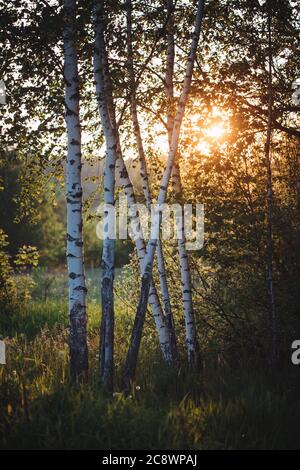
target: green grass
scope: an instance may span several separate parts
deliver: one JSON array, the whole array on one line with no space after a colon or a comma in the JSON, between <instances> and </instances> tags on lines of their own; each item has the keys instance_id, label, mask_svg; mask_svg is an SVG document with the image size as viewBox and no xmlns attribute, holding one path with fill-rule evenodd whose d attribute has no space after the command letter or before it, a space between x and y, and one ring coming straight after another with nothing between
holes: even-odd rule
<instances>
[{"instance_id":1,"label":"green grass","mask_svg":"<svg viewBox=\"0 0 300 470\"><path fill-rule=\"evenodd\" d=\"M191 372L185 365L179 370L173 370L162 364L152 323L149 318L143 340L136 382L129 397L125 398L119 393L121 372L126 351L132 318L121 304L117 304L116 327L116 344L115 395L110 399L103 395L97 379L99 307L93 302L88 306L89 320L90 375L88 384L76 390L69 385L67 313L66 305L55 301L42 302L34 301L5 320L1 318L0 327L7 337L7 365L0 367L0 448L21 449L238 449L300 449L298 426L300 412L299 381L294 370L279 373L278 377L271 380L261 367L244 359L237 363L231 363L224 358L207 355L203 372Z\"/></svg>"},{"instance_id":2,"label":"green grass","mask_svg":"<svg viewBox=\"0 0 300 470\"><path fill-rule=\"evenodd\" d=\"M38 267L33 270L32 276L36 286L33 292L33 299L45 302L50 299L59 301L62 299L66 299L68 295L68 279L66 271L67 270L61 269L54 271L48 271L47 269ZM88 296L91 301L96 301L100 298L101 268L96 268L92 269L88 268L85 270L86 278L86 283L88 290ZM120 268L115 268L115 277L117 281L121 279L124 274L124 270ZM127 271L125 275L128 275Z\"/></svg>"}]
</instances>

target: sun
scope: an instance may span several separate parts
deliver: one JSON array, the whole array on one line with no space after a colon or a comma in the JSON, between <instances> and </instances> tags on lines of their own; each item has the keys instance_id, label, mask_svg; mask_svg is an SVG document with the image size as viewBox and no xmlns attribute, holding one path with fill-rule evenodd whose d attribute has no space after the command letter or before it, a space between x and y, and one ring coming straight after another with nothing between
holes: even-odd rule
<instances>
[{"instance_id":1,"label":"sun","mask_svg":"<svg viewBox=\"0 0 300 470\"><path fill-rule=\"evenodd\" d=\"M218 123L210 126L202 130L202 137L198 143L196 147L197 151L198 151L202 154L207 156L211 154L213 144L218 142L222 140L227 131L225 125L222 123Z\"/></svg>"},{"instance_id":2,"label":"sun","mask_svg":"<svg viewBox=\"0 0 300 470\"><path fill-rule=\"evenodd\" d=\"M182 132L194 149L204 156L211 156L215 146L223 145L230 132L229 119L228 114L221 109L215 106L213 106L209 117L205 119L198 113L191 114L188 121L184 123ZM165 156L169 153L169 145L167 135L160 122L153 125L154 136L153 144L156 151Z\"/></svg>"},{"instance_id":3,"label":"sun","mask_svg":"<svg viewBox=\"0 0 300 470\"><path fill-rule=\"evenodd\" d=\"M204 130L204 133L210 138L216 140L220 139L224 134L225 133L225 129L223 125L220 123L221 124L216 124Z\"/></svg>"}]
</instances>

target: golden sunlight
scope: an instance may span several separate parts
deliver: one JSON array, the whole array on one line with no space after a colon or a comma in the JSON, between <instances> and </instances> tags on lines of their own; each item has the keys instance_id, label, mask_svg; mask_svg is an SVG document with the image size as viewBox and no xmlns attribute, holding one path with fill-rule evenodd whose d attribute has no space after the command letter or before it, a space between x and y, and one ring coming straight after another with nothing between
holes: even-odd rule
<instances>
[{"instance_id":1,"label":"golden sunlight","mask_svg":"<svg viewBox=\"0 0 300 470\"><path fill-rule=\"evenodd\" d=\"M198 113L191 114L188 121L184 123L182 131L183 138L189 140L191 145L199 152L203 155L208 156L212 153L212 148L216 145L223 145L230 132L229 119L229 115L217 106L213 106L209 117L205 119ZM167 135L161 124L158 123L154 125L155 138L153 143L156 150L162 155L166 156L169 148Z\"/></svg>"},{"instance_id":2,"label":"golden sunlight","mask_svg":"<svg viewBox=\"0 0 300 470\"><path fill-rule=\"evenodd\" d=\"M220 123L219 123L205 129L204 132L209 138L217 140L221 138L225 132L225 130L224 126Z\"/></svg>"},{"instance_id":3,"label":"golden sunlight","mask_svg":"<svg viewBox=\"0 0 300 470\"><path fill-rule=\"evenodd\" d=\"M204 141L200 141L197 145L196 149L202 154L205 155L209 155L210 153L210 147L208 143Z\"/></svg>"}]
</instances>

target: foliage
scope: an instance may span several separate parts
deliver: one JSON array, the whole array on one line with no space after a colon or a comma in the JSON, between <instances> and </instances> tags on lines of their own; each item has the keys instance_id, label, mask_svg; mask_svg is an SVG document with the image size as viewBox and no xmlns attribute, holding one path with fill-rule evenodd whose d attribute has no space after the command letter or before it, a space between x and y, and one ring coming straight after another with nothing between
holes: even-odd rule
<instances>
[{"instance_id":1,"label":"foliage","mask_svg":"<svg viewBox=\"0 0 300 470\"><path fill-rule=\"evenodd\" d=\"M26 246L20 247L16 255L13 260L7 252L8 243L6 234L0 228L0 308L3 314L22 306L31 298L31 293L34 286L34 283L31 277L26 272L29 268L37 265L39 257L38 253L35 247L31 246Z\"/></svg>"},{"instance_id":2,"label":"foliage","mask_svg":"<svg viewBox=\"0 0 300 470\"><path fill-rule=\"evenodd\" d=\"M8 154L4 155L0 163L0 174L3 183L2 185L0 205L0 226L8 236L9 244L8 249L10 254L14 257L17 253L20 245L33 245L37 247L40 255L40 262L43 264L54 265L64 262L65 251L64 244L64 222L62 221L64 216L64 200L62 196L59 192L54 196L47 177L46 188L46 192L44 187L41 194L39 184L35 179L35 187L33 191L29 191L27 187L26 178L24 180L24 172L27 166L13 154ZM26 191L27 209L30 205L30 211L25 210L22 202L24 195Z\"/></svg>"}]
</instances>

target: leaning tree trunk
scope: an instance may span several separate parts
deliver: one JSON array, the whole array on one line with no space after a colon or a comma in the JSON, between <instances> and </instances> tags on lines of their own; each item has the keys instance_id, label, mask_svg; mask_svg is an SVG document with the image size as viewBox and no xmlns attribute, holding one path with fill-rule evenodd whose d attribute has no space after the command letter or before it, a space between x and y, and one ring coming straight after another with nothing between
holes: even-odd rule
<instances>
[{"instance_id":1,"label":"leaning tree trunk","mask_svg":"<svg viewBox=\"0 0 300 470\"><path fill-rule=\"evenodd\" d=\"M185 323L186 344L188 360L189 364L193 364L197 363L198 349L195 320L193 309L192 288L191 275L186 247L184 224L180 221L182 226L178 227L181 237L178 241L178 250L180 269L182 292L182 299ZM167 27L167 55L165 81L165 90L167 101L167 127L168 133L169 151L171 150L172 134L174 123L174 74L175 52L174 29L174 4L173 0L166 0L167 13L170 18ZM180 169L178 164L174 162L171 178L172 176L173 189L176 199L181 198L182 188L180 174Z\"/></svg>"},{"instance_id":2,"label":"leaning tree trunk","mask_svg":"<svg viewBox=\"0 0 300 470\"><path fill-rule=\"evenodd\" d=\"M139 214L136 205L134 190L127 171L122 155L115 115L115 110L112 92L112 87L107 58L107 54L104 43L104 52L102 58L102 67L104 71L103 77L104 81L105 95L107 102L108 110L112 126L116 141L116 164L115 173L119 176L120 184L125 193L129 210L129 215L131 227L134 232L140 232L140 225ZM168 332L159 300L156 288L151 277L150 287L149 302L153 313L163 358L168 363L172 362L172 351ZM146 252L144 240L138 237L135 241L140 267L141 273L143 270L143 265ZM100 68L94 68L95 80L98 81L102 78L97 76L100 72ZM103 331L103 323L101 329Z\"/></svg>"},{"instance_id":3,"label":"leaning tree trunk","mask_svg":"<svg viewBox=\"0 0 300 470\"><path fill-rule=\"evenodd\" d=\"M138 355L142 334L143 326L145 318L153 264L154 255L160 231L162 216L162 210L166 197L171 174L177 151L181 126L187 101L189 94L197 48L199 40L202 19L204 6L204 0L198 0L195 29L194 29L192 42L187 64L182 93L179 99L172 132L171 145L166 165L161 182L158 198L158 209L156 222L154 225L153 236L149 241L147 245L147 251L144 263L144 269L141 281L140 297L132 332L130 344L127 355L123 377L123 385L125 393L130 390L131 383L134 378L136 369Z\"/></svg>"},{"instance_id":4,"label":"leaning tree trunk","mask_svg":"<svg viewBox=\"0 0 300 470\"><path fill-rule=\"evenodd\" d=\"M271 24L271 13L269 10L268 15L268 113L267 132L265 148L265 161L267 173L267 259L266 268L267 286L269 306L269 314L270 318L271 334L270 361L271 366L274 370L277 360L277 324L274 293L273 278L273 197L273 186L271 160L270 156L271 150L272 128L272 112L273 102L272 79L272 47Z\"/></svg>"},{"instance_id":5,"label":"leaning tree trunk","mask_svg":"<svg viewBox=\"0 0 300 470\"><path fill-rule=\"evenodd\" d=\"M132 36L132 0L126 0L127 14L127 49L128 53L127 60L129 75L129 91L131 118L133 126L136 143L138 151L140 166L140 174L142 182L142 186L148 212L151 214L152 197L149 182L147 166L144 149L140 128L137 109L136 88L133 59ZM157 256L158 268L162 297L164 305L165 319L167 329L169 334L173 360L178 361L178 354L174 320L171 305L167 280L165 264L161 241L160 238L157 242Z\"/></svg>"},{"instance_id":6,"label":"leaning tree trunk","mask_svg":"<svg viewBox=\"0 0 300 470\"><path fill-rule=\"evenodd\" d=\"M114 293L113 289L114 279L115 256L114 218L110 209L114 209L115 181L115 173L117 141L109 113L106 96L105 83L108 79L105 75L109 72L103 66L105 52L105 48L103 28L103 8L96 6L94 15L95 23L94 71L94 76L96 89L96 93L101 121L106 143L106 153L104 169L104 203L103 226L103 245L101 266L102 270L101 298L102 302L102 318L100 334L99 366L100 376L107 391L112 393L113 387L113 361L114 339Z\"/></svg>"},{"instance_id":7,"label":"leaning tree trunk","mask_svg":"<svg viewBox=\"0 0 300 470\"><path fill-rule=\"evenodd\" d=\"M178 251L180 266L182 293L182 298L185 322L186 340L187 355L189 364L197 364L198 348L195 320L193 309L192 294L192 287L191 276L186 246L185 229L182 217L180 227L178 227L178 231L182 237L178 241ZM167 124L169 151L171 150L172 132L174 121L174 74L175 52L174 29L174 4L173 0L166 0L167 13L170 18L167 27L167 54L165 80L165 90L167 101ZM172 171L172 175L173 191L177 200L181 199L182 189L179 164L175 162Z\"/></svg>"},{"instance_id":8,"label":"leaning tree trunk","mask_svg":"<svg viewBox=\"0 0 300 470\"><path fill-rule=\"evenodd\" d=\"M70 327L70 373L72 381L77 381L87 376L88 368L88 353L86 328L87 324L86 305L86 288L84 266L82 225L82 210L81 155L81 134L79 110L79 83L77 53L75 44L76 28L76 0L64 0L64 65L66 121L68 146L67 163L67 182L66 187L67 209L67 261L69 280L69 305Z\"/></svg>"}]
</instances>

